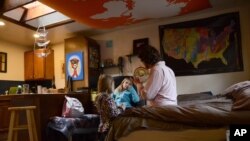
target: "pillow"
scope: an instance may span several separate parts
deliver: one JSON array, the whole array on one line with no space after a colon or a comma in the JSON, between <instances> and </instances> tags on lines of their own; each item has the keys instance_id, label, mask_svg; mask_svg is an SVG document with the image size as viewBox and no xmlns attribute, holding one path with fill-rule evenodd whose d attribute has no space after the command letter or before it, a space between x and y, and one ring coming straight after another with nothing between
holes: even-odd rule
<instances>
[{"instance_id":1,"label":"pillow","mask_svg":"<svg viewBox=\"0 0 250 141\"><path fill-rule=\"evenodd\" d=\"M231 95L233 99L233 103L232 110L250 110L250 86L245 86L247 87L244 87L233 93Z\"/></svg>"},{"instance_id":2,"label":"pillow","mask_svg":"<svg viewBox=\"0 0 250 141\"><path fill-rule=\"evenodd\" d=\"M221 94L226 96L232 98L233 101L232 110L250 110L250 81L244 81L232 85L224 90Z\"/></svg>"},{"instance_id":3,"label":"pillow","mask_svg":"<svg viewBox=\"0 0 250 141\"><path fill-rule=\"evenodd\" d=\"M229 93L229 95L233 92L237 91L242 88L248 86L250 86L250 81L242 81L244 82L240 82L232 85L224 90L221 94L224 95L228 95Z\"/></svg>"}]
</instances>

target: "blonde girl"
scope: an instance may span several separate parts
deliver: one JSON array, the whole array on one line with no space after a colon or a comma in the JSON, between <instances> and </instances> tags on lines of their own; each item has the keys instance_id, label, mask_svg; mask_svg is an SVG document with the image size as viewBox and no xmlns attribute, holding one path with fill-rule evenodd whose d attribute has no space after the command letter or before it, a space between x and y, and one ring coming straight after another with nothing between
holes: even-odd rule
<instances>
[{"instance_id":1,"label":"blonde girl","mask_svg":"<svg viewBox=\"0 0 250 141\"><path fill-rule=\"evenodd\" d=\"M126 108L130 108L137 104L138 102L139 104L140 99L137 93L133 87L132 84L132 80L128 78L124 78L124 79L121 83L115 90L112 96L113 100L114 99L116 103L116 105L120 106L121 105L125 105Z\"/></svg>"},{"instance_id":2,"label":"blonde girl","mask_svg":"<svg viewBox=\"0 0 250 141\"><path fill-rule=\"evenodd\" d=\"M111 97L112 92L113 94L114 86L114 81L112 77L108 75L103 74L99 76L98 85L98 94L95 101L95 104L100 115L100 122L98 130L99 134L100 132L99 140L102 141L104 140L107 133L110 127L110 125L113 119L123 112L125 109L124 105L123 107L121 107L116 105L114 100Z\"/></svg>"}]
</instances>

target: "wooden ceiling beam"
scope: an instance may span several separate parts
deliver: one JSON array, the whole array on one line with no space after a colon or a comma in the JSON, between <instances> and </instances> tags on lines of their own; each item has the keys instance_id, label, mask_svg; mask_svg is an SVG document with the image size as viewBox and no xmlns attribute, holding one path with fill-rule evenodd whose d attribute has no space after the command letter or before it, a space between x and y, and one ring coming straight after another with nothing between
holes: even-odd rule
<instances>
[{"instance_id":1,"label":"wooden ceiling beam","mask_svg":"<svg viewBox=\"0 0 250 141\"><path fill-rule=\"evenodd\" d=\"M26 20L25 18L26 21L31 20L35 18L51 14L52 13L56 12L55 10L49 7L48 6L41 3L41 4L34 6L36 7L29 8L26 16Z\"/></svg>"},{"instance_id":2,"label":"wooden ceiling beam","mask_svg":"<svg viewBox=\"0 0 250 141\"><path fill-rule=\"evenodd\" d=\"M20 20L20 22L25 22L26 16L27 18L28 9L24 8L23 7L24 11Z\"/></svg>"},{"instance_id":3,"label":"wooden ceiling beam","mask_svg":"<svg viewBox=\"0 0 250 141\"><path fill-rule=\"evenodd\" d=\"M0 18L2 16L3 12L2 13L4 6L4 0L1 0L0 3Z\"/></svg>"},{"instance_id":4,"label":"wooden ceiling beam","mask_svg":"<svg viewBox=\"0 0 250 141\"><path fill-rule=\"evenodd\" d=\"M38 0L1 0L0 5L1 6L0 13L3 14L3 13L17 8L24 5L28 4L32 2L36 1Z\"/></svg>"},{"instance_id":5,"label":"wooden ceiling beam","mask_svg":"<svg viewBox=\"0 0 250 141\"><path fill-rule=\"evenodd\" d=\"M0 3L0 8L1 10L4 6L4 0L1 0Z\"/></svg>"},{"instance_id":6,"label":"wooden ceiling beam","mask_svg":"<svg viewBox=\"0 0 250 141\"><path fill-rule=\"evenodd\" d=\"M37 28L32 26L26 23L29 21L37 19L43 16L45 16L57 12L55 11L51 11L47 13L44 13L41 15L38 14L34 15L35 11L32 11L33 16L28 15L29 10L22 6L35 2L39 0L0 0L0 17L8 21L24 27L28 28L32 30L36 30ZM24 11L21 16L19 20L15 20L10 17L3 15L4 13L15 9L20 7L24 9ZM51 28L62 25L70 23L75 22L74 20L70 19L68 20L52 24L46 26L47 28Z\"/></svg>"},{"instance_id":7,"label":"wooden ceiling beam","mask_svg":"<svg viewBox=\"0 0 250 141\"><path fill-rule=\"evenodd\" d=\"M30 29L36 31L37 28L34 27L27 24L24 24L10 18L5 16L2 16L3 19L11 22L16 24Z\"/></svg>"},{"instance_id":8,"label":"wooden ceiling beam","mask_svg":"<svg viewBox=\"0 0 250 141\"><path fill-rule=\"evenodd\" d=\"M41 17L48 16L46 15L52 14L58 11L54 11L52 12L38 16L28 19L26 18L21 21L21 22L25 22L29 21L40 18ZM27 14L27 13L26 12L26 14Z\"/></svg>"}]
</instances>

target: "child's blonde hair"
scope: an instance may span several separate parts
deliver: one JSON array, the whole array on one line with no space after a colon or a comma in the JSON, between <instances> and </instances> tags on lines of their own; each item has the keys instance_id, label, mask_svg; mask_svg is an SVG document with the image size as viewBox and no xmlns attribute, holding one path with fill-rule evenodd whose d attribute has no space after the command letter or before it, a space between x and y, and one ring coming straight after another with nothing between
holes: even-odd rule
<instances>
[{"instance_id":1,"label":"child's blonde hair","mask_svg":"<svg viewBox=\"0 0 250 141\"><path fill-rule=\"evenodd\" d=\"M124 78L122 82L120 84L115 90L115 91L120 92L122 92L124 90L122 85L124 85L122 84L126 81L129 81L132 86L132 80L129 78Z\"/></svg>"},{"instance_id":2,"label":"child's blonde hair","mask_svg":"<svg viewBox=\"0 0 250 141\"><path fill-rule=\"evenodd\" d=\"M111 93L113 92L114 82L113 78L112 77L112 76L104 74L102 74L99 76L98 83L98 93L106 92L110 94Z\"/></svg>"}]
</instances>

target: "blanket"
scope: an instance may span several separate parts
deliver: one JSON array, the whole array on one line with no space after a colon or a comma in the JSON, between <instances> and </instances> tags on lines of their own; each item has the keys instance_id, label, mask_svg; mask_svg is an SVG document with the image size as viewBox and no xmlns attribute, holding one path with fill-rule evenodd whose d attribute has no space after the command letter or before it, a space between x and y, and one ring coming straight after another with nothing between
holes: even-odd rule
<instances>
[{"instance_id":1,"label":"blanket","mask_svg":"<svg viewBox=\"0 0 250 141\"><path fill-rule=\"evenodd\" d=\"M167 130L171 131L176 130L196 129L200 129L217 128L226 127L231 124L250 124L250 111L231 111L232 104L232 100L225 97L216 97L212 99L198 101L187 104L187 102L182 105L172 105L161 107L147 107L133 108L124 112L121 116L114 120L106 138L106 141L112 141L117 140L121 137L125 136L132 132L136 130L146 129L163 130Z\"/></svg>"},{"instance_id":2,"label":"blanket","mask_svg":"<svg viewBox=\"0 0 250 141\"><path fill-rule=\"evenodd\" d=\"M51 117L47 125L47 127L50 131L51 129L53 130L61 133L67 138L71 137L74 133L88 134L90 133L97 132L100 121L99 115L93 114L85 114L78 118L66 118L57 116L53 117Z\"/></svg>"}]
</instances>

